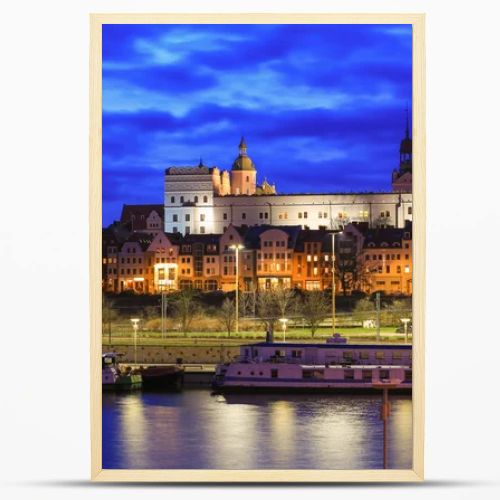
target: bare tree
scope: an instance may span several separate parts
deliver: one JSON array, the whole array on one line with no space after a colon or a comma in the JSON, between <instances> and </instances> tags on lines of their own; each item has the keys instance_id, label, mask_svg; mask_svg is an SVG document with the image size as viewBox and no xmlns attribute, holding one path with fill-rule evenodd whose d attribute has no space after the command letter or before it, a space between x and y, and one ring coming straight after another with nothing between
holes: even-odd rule
<instances>
[{"instance_id":1,"label":"bare tree","mask_svg":"<svg viewBox=\"0 0 500 500\"><path fill-rule=\"evenodd\" d=\"M241 317L255 317L256 311L256 290L252 284L249 290L244 290L240 291L239 296L239 311Z\"/></svg>"},{"instance_id":2,"label":"bare tree","mask_svg":"<svg viewBox=\"0 0 500 500\"><path fill-rule=\"evenodd\" d=\"M259 291L257 298L257 310L259 318L262 320L266 331L274 332L274 326L281 316L279 307L278 307L275 295L274 290L270 289L271 290Z\"/></svg>"},{"instance_id":3,"label":"bare tree","mask_svg":"<svg viewBox=\"0 0 500 500\"><path fill-rule=\"evenodd\" d=\"M368 280L368 274L361 255L358 255L355 246L345 246L340 248L338 253L335 258L335 271L336 277L340 282L341 289L343 296L347 295L348 291L357 289L361 290Z\"/></svg>"},{"instance_id":4,"label":"bare tree","mask_svg":"<svg viewBox=\"0 0 500 500\"><path fill-rule=\"evenodd\" d=\"M305 322L311 330L312 336L313 337L320 324L330 313L330 308L322 292L318 291L311 291L307 293L306 292L302 306L302 312Z\"/></svg>"},{"instance_id":5,"label":"bare tree","mask_svg":"<svg viewBox=\"0 0 500 500\"><path fill-rule=\"evenodd\" d=\"M280 317L285 318L290 312L294 306L295 296L295 292L291 289L280 286L273 289L272 290L276 303L276 305L280 313Z\"/></svg>"},{"instance_id":6,"label":"bare tree","mask_svg":"<svg viewBox=\"0 0 500 500\"><path fill-rule=\"evenodd\" d=\"M116 319L118 315L114 308L115 302L104 294L102 296L102 334L107 328L108 336L108 340L111 345L112 325L112 321Z\"/></svg>"},{"instance_id":7,"label":"bare tree","mask_svg":"<svg viewBox=\"0 0 500 500\"><path fill-rule=\"evenodd\" d=\"M235 304L233 300L226 298L223 302L218 312L218 317L221 324L226 330L229 338L235 322Z\"/></svg>"},{"instance_id":8,"label":"bare tree","mask_svg":"<svg viewBox=\"0 0 500 500\"><path fill-rule=\"evenodd\" d=\"M190 289L185 289L178 294L175 300L175 316L180 323L181 331L186 335L198 310L198 306L195 300L193 291Z\"/></svg>"}]
</instances>

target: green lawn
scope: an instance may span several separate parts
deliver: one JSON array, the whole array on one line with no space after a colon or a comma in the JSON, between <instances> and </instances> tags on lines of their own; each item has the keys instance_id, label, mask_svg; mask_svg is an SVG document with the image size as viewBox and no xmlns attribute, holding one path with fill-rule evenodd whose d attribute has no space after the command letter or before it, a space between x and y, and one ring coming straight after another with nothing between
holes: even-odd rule
<instances>
[{"instance_id":1,"label":"green lawn","mask_svg":"<svg viewBox=\"0 0 500 500\"><path fill-rule=\"evenodd\" d=\"M177 332L166 332L164 340L161 337L161 332L139 332L137 341L139 345L240 345L247 342L256 341L261 341L265 339L265 333L261 331L241 332L237 334L233 332L229 338L226 333L218 332L188 332L185 336ZM286 341L303 341L323 343L331 334L330 329L319 329L313 338L309 329L294 329L286 332ZM376 338L376 330L359 327L353 328L336 328L337 332L348 338L350 342L374 342ZM385 327L380 329L381 342L404 342L404 334L395 333L396 327ZM124 331L112 335L111 343L115 345L129 345L133 343L133 331ZM274 341L283 341L283 333L275 330ZM103 345L109 345L108 336L105 332L102 337Z\"/></svg>"}]
</instances>

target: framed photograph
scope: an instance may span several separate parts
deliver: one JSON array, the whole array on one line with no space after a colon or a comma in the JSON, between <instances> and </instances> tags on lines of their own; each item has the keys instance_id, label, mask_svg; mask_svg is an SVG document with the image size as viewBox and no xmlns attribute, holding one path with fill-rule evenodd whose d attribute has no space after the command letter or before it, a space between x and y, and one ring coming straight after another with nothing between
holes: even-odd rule
<instances>
[{"instance_id":1,"label":"framed photograph","mask_svg":"<svg viewBox=\"0 0 500 500\"><path fill-rule=\"evenodd\" d=\"M90 243L92 479L98 481L258 482L423 481L424 426L425 212L425 89L424 14L92 14L90 20Z\"/></svg>"}]
</instances>

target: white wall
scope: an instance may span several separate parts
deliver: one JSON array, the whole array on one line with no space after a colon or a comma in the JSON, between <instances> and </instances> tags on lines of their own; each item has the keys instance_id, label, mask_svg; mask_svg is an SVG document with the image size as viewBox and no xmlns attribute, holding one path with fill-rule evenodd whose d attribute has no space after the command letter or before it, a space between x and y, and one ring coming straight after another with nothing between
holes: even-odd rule
<instances>
[{"instance_id":1,"label":"white wall","mask_svg":"<svg viewBox=\"0 0 500 500\"><path fill-rule=\"evenodd\" d=\"M293 500L309 495L376 500L389 498L492 499L500 497L499 483L488 482L498 477L498 452L500 448L497 356L500 346L496 315L498 308L498 268L488 263L486 250L477 260L477 248L496 251L500 242L498 188L500 179L497 155L499 105L498 24L498 2L482 0L449 2L380 0L375 4L369 0L288 2L286 7L297 12L334 11L427 11L428 137L427 395L426 472L429 483L423 486L350 486L303 488L214 487L210 488L87 486L89 472L88 245L88 148L88 12L235 11L277 11L285 7L262 0L242 3L225 1L172 3L158 0L130 1L88 0L28 2L20 0L3 4L1 38L3 75L1 81L1 197L2 228L0 250L2 258L2 391L0 471L4 498L36 498L164 498L169 495L185 498L194 494L208 499L235 498L246 500L258 495ZM37 379L33 375L34 366L40 369ZM61 321L53 320L54 307Z\"/></svg>"}]
</instances>

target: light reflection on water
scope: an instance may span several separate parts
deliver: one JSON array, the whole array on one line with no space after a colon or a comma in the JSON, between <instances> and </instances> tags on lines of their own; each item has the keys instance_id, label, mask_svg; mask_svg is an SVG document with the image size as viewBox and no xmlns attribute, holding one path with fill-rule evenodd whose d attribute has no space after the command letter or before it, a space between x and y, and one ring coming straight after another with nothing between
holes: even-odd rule
<instances>
[{"instance_id":1,"label":"light reflection on water","mask_svg":"<svg viewBox=\"0 0 500 500\"><path fill-rule=\"evenodd\" d=\"M212 396L209 390L185 390L180 393L147 393L137 392L121 394L103 393L103 468L150 469L377 469L382 467L383 428L380 418L381 395L242 395ZM411 397L391 396L392 407L388 435L390 468L411 469L412 451L412 410Z\"/></svg>"}]
</instances>

